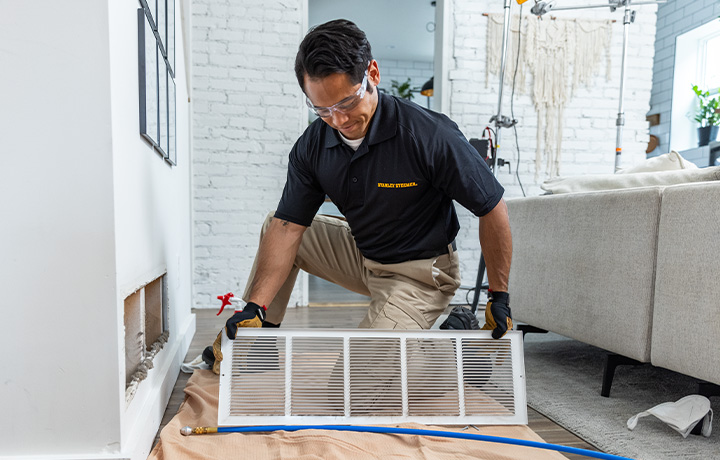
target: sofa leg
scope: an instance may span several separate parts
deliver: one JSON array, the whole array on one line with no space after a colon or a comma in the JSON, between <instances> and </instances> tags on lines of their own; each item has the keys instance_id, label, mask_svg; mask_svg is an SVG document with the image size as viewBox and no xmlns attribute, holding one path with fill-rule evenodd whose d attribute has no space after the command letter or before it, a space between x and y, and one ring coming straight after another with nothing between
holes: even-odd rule
<instances>
[{"instance_id":1,"label":"sofa leg","mask_svg":"<svg viewBox=\"0 0 720 460\"><path fill-rule=\"evenodd\" d=\"M537 327L526 324L519 324L521 325L517 325L517 330L521 331L523 334L523 339L527 333L547 333L548 331Z\"/></svg>"},{"instance_id":2,"label":"sofa leg","mask_svg":"<svg viewBox=\"0 0 720 460\"><path fill-rule=\"evenodd\" d=\"M601 393L601 396L605 397L609 397L612 383L616 367L620 365L638 365L643 364L636 360L614 353L608 353L606 356L606 361L604 371Z\"/></svg>"},{"instance_id":3,"label":"sofa leg","mask_svg":"<svg viewBox=\"0 0 720 460\"><path fill-rule=\"evenodd\" d=\"M698 381L698 394L709 398L713 396L720 396L720 385L719 385L704 381ZM691 432L692 435L701 435L704 422L703 420L702 422L697 424Z\"/></svg>"},{"instance_id":4,"label":"sofa leg","mask_svg":"<svg viewBox=\"0 0 720 460\"><path fill-rule=\"evenodd\" d=\"M698 394L709 398L713 396L720 396L720 385L704 381L698 381Z\"/></svg>"}]
</instances>

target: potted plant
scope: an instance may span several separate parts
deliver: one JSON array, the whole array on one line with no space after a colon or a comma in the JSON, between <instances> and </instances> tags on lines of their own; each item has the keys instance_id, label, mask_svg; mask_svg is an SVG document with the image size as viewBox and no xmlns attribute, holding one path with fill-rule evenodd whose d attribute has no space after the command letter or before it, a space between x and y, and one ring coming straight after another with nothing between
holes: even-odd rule
<instances>
[{"instance_id":1,"label":"potted plant","mask_svg":"<svg viewBox=\"0 0 720 460\"><path fill-rule=\"evenodd\" d=\"M401 83L396 80L391 80L391 94L411 101L414 97L413 91L411 85L411 79L409 78L403 83Z\"/></svg>"},{"instance_id":2,"label":"potted plant","mask_svg":"<svg viewBox=\"0 0 720 460\"><path fill-rule=\"evenodd\" d=\"M703 146L708 145L710 141L714 141L717 137L718 131L720 124L720 99L716 96L711 97L709 91L702 91L696 84L692 88L698 99L699 103L699 107L695 113L694 120L700 124L698 131L699 146Z\"/></svg>"}]
</instances>

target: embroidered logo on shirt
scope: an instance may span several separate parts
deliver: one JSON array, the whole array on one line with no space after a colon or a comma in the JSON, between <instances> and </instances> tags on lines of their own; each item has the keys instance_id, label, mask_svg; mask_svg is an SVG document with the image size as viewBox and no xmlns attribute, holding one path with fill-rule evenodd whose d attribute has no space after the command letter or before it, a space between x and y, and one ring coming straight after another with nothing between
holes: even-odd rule
<instances>
[{"instance_id":1,"label":"embroidered logo on shirt","mask_svg":"<svg viewBox=\"0 0 720 460\"><path fill-rule=\"evenodd\" d=\"M419 185L415 182L407 182L403 183L378 183L378 187L381 188L400 188L415 187Z\"/></svg>"}]
</instances>

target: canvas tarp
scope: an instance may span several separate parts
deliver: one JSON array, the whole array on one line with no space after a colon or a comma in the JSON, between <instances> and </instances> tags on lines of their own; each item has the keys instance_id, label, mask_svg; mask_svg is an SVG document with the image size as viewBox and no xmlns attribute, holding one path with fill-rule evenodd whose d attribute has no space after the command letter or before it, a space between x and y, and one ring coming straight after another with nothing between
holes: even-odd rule
<instances>
[{"instance_id":1,"label":"canvas tarp","mask_svg":"<svg viewBox=\"0 0 720 460\"><path fill-rule=\"evenodd\" d=\"M554 451L527 447L467 440L409 435L381 434L323 430L305 430L293 432L280 431L269 433L234 433L182 436L179 430L185 426L217 426L217 415L219 378L209 370L196 370L189 380L185 389L186 398L175 417L162 430L159 441L149 456L149 460L221 460L243 458L262 460L292 459L297 460L324 459L360 459L367 460L412 459L463 460L468 459L507 460L514 459L557 460L567 458ZM526 426L482 426L468 428L466 432L542 442L541 438ZM437 427L410 423L397 426L408 428L454 431L461 431L462 427ZM254 388L247 391L262 391Z\"/></svg>"}]
</instances>

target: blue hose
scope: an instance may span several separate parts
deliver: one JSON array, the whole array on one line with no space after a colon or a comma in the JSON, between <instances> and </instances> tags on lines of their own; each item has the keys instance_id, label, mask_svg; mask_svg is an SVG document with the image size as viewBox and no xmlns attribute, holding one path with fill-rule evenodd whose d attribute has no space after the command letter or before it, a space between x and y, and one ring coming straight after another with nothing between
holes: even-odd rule
<instances>
[{"instance_id":1,"label":"blue hose","mask_svg":"<svg viewBox=\"0 0 720 460\"><path fill-rule=\"evenodd\" d=\"M278 425L272 426L235 427L233 426L217 427L217 433L240 432L250 433L255 432L290 431L297 431L309 429L314 429L392 434L401 434L431 436L472 440L517 445L582 455L595 458L615 460L633 460L628 458L574 447L517 439L468 433L445 431L386 427L331 425L323 425L313 426L309 425L289 426Z\"/></svg>"}]
</instances>

